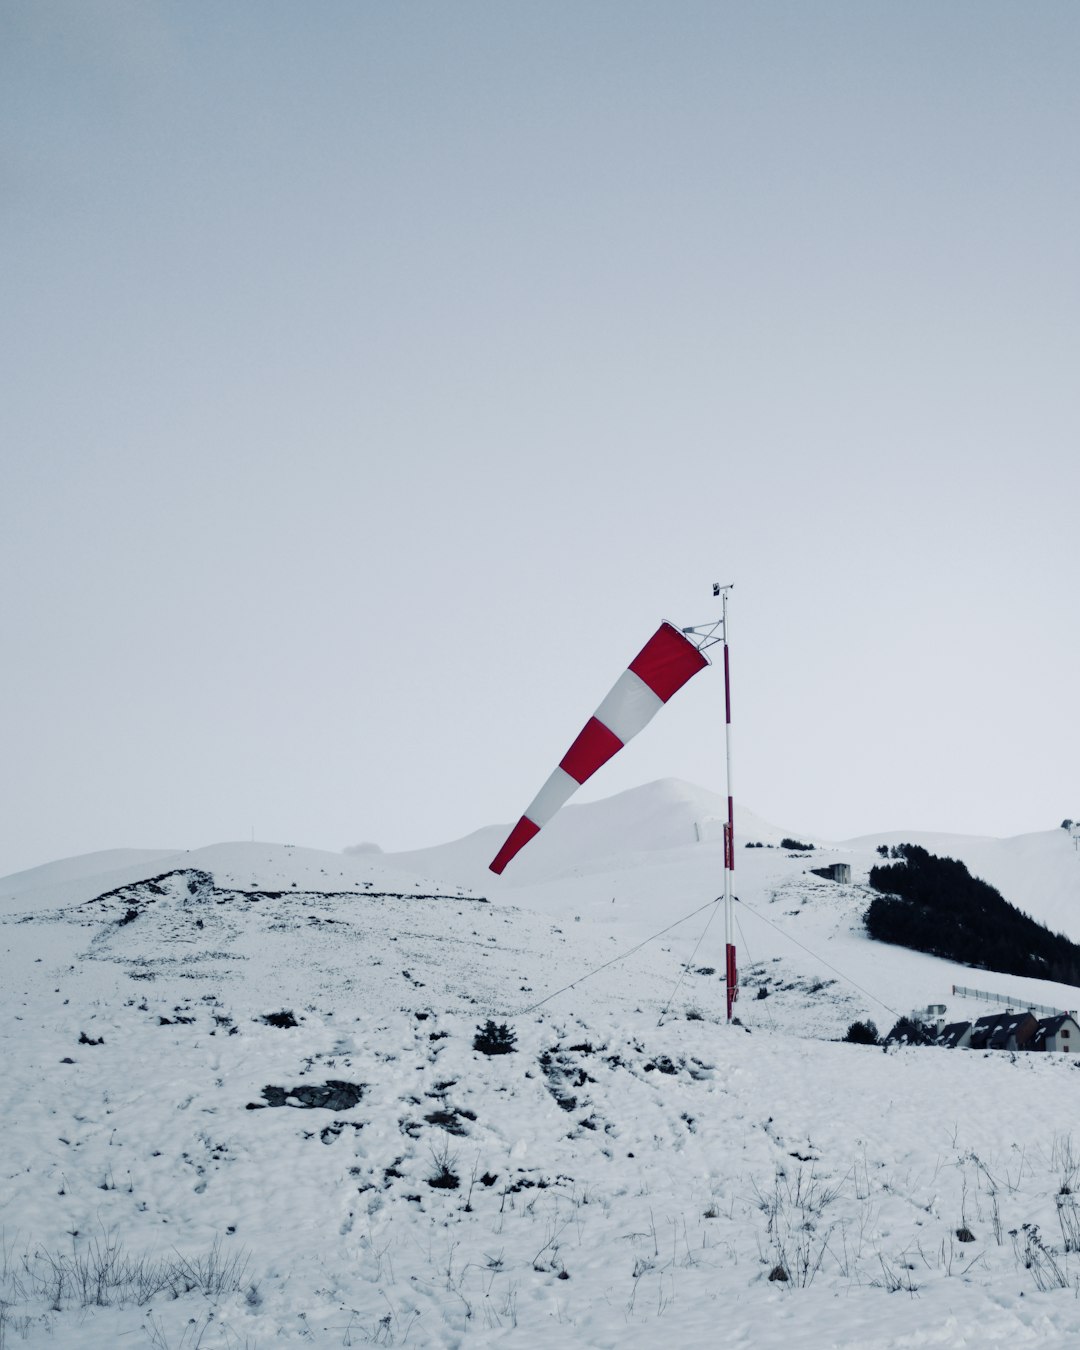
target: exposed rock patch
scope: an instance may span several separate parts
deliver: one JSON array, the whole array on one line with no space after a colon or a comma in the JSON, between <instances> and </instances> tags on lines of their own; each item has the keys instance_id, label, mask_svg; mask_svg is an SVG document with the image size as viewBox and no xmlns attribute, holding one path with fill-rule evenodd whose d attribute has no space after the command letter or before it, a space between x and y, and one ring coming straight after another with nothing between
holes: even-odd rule
<instances>
[{"instance_id":1,"label":"exposed rock patch","mask_svg":"<svg viewBox=\"0 0 1080 1350\"><path fill-rule=\"evenodd\" d=\"M336 1112L348 1110L360 1102L367 1086L329 1079L324 1085L304 1085L289 1089L272 1085L265 1086L262 1092L265 1103L248 1103L248 1110L288 1106L297 1108L324 1109Z\"/></svg>"}]
</instances>

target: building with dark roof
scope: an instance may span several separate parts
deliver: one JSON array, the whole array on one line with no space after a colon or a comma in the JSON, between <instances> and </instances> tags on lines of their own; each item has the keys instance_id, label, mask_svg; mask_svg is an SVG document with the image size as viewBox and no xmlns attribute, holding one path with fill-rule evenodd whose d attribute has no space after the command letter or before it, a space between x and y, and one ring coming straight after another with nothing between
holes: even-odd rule
<instances>
[{"instance_id":1,"label":"building with dark roof","mask_svg":"<svg viewBox=\"0 0 1080 1350\"><path fill-rule=\"evenodd\" d=\"M978 1050L982 1049L1015 1051L1026 1049L1036 1033L1039 1023L1030 1011L1019 1012L1010 1009L1001 1013L990 1014L976 1020L971 1031L970 1048Z\"/></svg>"},{"instance_id":2,"label":"building with dark roof","mask_svg":"<svg viewBox=\"0 0 1080 1350\"><path fill-rule=\"evenodd\" d=\"M1072 1013L1062 1013L1056 1016L1040 1019L1035 1033L1027 1048L1033 1050L1063 1053L1080 1053L1080 1026Z\"/></svg>"},{"instance_id":3,"label":"building with dark roof","mask_svg":"<svg viewBox=\"0 0 1080 1350\"><path fill-rule=\"evenodd\" d=\"M946 1025L938 1033L934 1041L934 1045L952 1049L964 1049L969 1048L971 1043L972 1024L969 1020Z\"/></svg>"}]
</instances>

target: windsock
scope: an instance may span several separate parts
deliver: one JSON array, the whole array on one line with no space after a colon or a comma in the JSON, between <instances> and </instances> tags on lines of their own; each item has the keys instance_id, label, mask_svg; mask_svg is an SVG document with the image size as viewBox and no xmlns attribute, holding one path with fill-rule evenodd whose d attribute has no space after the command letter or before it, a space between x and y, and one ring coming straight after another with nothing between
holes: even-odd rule
<instances>
[{"instance_id":1,"label":"windsock","mask_svg":"<svg viewBox=\"0 0 1080 1350\"><path fill-rule=\"evenodd\" d=\"M648 723L660 708L696 673L710 663L707 657L675 627L665 621L632 661L590 719L517 824L490 865L491 871L500 875L508 863L529 842L578 788Z\"/></svg>"}]
</instances>

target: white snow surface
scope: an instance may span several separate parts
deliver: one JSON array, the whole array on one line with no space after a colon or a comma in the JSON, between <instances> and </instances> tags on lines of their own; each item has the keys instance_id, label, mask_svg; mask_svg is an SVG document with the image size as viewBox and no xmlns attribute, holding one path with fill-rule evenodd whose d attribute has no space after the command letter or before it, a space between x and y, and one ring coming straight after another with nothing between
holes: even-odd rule
<instances>
[{"instance_id":1,"label":"white snow surface","mask_svg":"<svg viewBox=\"0 0 1080 1350\"><path fill-rule=\"evenodd\" d=\"M107 851L45 865L0 879L0 913L15 914L77 906L106 892L158 874L183 869L210 870L220 885L251 889L286 887L347 891L363 888L416 892L429 883L417 876L413 868L405 871L384 864L380 854L358 865L354 855L343 855L293 846L252 842L214 845L186 851L128 850Z\"/></svg>"},{"instance_id":2,"label":"white snow surface","mask_svg":"<svg viewBox=\"0 0 1080 1350\"><path fill-rule=\"evenodd\" d=\"M180 853L121 851L65 861L0 881L0 1063L0 1347L78 1347L463 1346L726 1346L757 1350L1080 1345L1080 1141L1070 1139L1080 1108L1080 1076L1068 1056L861 1047L837 1041L851 1022L945 1002L950 1020L995 1006L951 994L955 983L1060 1008L1077 1005L1076 989L970 969L868 940L861 924L877 844L909 840L962 859L1032 915L1075 936L1080 860L1064 830L1001 841L893 833L832 846L737 814L736 930L743 980L738 1025L725 1025L722 968L722 798L670 780L563 812L498 879L485 871L505 827L409 855L334 855L277 844L228 844ZM517 1038L512 1053L486 1055L473 1039L490 1018ZM807 869L842 859L853 866L850 887L815 877ZM764 846L790 834L818 847L810 854ZM459 1178L456 1190L432 1186L442 1167ZM289 1011L294 1027L262 1020Z\"/></svg>"}]
</instances>

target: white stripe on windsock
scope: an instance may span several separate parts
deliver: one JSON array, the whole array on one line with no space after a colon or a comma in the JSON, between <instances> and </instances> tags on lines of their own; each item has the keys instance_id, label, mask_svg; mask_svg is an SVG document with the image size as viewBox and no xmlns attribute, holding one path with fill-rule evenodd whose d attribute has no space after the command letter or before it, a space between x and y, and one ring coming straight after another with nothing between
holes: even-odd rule
<instances>
[{"instance_id":1,"label":"white stripe on windsock","mask_svg":"<svg viewBox=\"0 0 1080 1350\"><path fill-rule=\"evenodd\" d=\"M557 766L524 814L532 822L539 827L543 827L565 803L580 784L561 768Z\"/></svg>"},{"instance_id":2,"label":"white stripe on windsock","mask_svg":"<svg viewBox=\"0 0 1080 1350\"><path fill-rule=\"evenodd\" d=\"M624 744L641 731L664 705L662 700L632 671L628 669L623 673L595 712L595 718L613 732Z\"/></svg>"}]
</instances>

